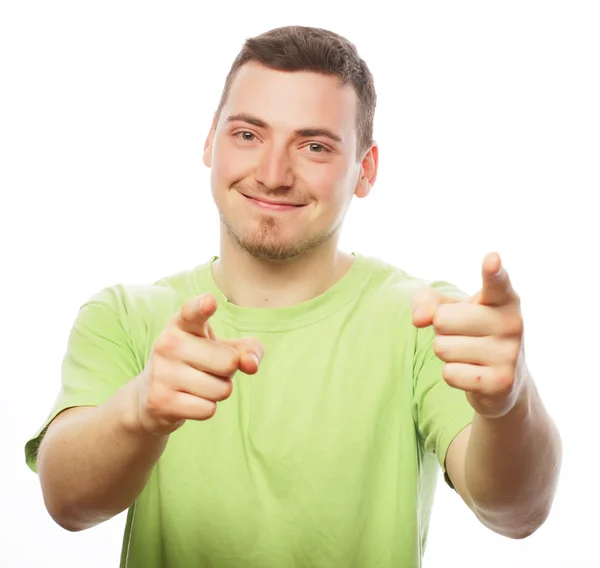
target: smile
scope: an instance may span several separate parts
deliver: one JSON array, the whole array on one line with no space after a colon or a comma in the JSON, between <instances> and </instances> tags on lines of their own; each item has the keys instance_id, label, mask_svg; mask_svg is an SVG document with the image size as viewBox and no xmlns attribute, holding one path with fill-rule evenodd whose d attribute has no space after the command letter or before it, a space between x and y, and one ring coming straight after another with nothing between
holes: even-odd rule
<instances>
[{"instance_id":1,"label":"smile","mask_svg":"<svg viewBox=\"0 0 600 568\"><path fill-rule=\"evenodd\" d=\"M275 211L288 211L300 209L305 206L303 204L294 204L282 202L272 202L263 200L256 198L250 197L246 195L242 194L245 199L253 205L264 209Z\"/></svg>"}]
</instances>

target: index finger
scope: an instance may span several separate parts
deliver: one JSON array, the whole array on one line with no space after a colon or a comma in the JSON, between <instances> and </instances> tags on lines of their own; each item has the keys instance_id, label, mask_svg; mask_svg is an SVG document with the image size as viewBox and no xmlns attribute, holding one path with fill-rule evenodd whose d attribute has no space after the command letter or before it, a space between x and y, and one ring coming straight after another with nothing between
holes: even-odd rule
<instances>
[{"instance_id":1,"label":"index finger","mask_svg":"<svg viewBox=\"0 0 600 568\"><path fill-rule=\"evenodd\" d=\"M499 256L496 252L487 256L484 260L482 268L482 275L483 285L478 298L479 303L491 306L498 306L506 304L515 299L516 295L507 272L503 265Z\"/></svg>"},{"instance_id":2,"label":"index finger","mask_svg":"<svg viewBox=\"0 0 600 568\"><path fill-rule=\"evenodd\" d=\"M183 331L197 336L212 339L216 339L208 321L211 316L216 312L217 304L215 297L211 293L207 293L200 296L188 300L180 309L175 316L174 321L175 325Z\"/></svg>"}]
</instances>

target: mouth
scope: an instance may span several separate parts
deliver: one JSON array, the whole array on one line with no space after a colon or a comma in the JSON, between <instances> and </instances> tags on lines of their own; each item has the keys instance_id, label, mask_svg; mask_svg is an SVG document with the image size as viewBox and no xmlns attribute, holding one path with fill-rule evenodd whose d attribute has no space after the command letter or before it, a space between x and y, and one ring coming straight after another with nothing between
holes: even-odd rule
<instances>
[{"instance_id":1,"label":"mouth","mask_svg":"<svg viewBox=\"0 0 600 568\"><path fill-rule=\"evenodd\" d=\"M299 209L305 206L305 204L296 204L288 202L270 201L260 198L252 197L244 194L240 194L247 200L254 205L266 209L280 211L294 210Z\"/></svg>"}]
</instances>

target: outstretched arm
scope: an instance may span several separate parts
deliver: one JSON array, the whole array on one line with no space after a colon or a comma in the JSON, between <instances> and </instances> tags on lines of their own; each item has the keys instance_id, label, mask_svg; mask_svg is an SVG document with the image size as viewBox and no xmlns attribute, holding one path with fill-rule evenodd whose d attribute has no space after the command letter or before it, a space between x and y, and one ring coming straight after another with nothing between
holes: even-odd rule
<instances>
[{"instance_id":1,"label":"outstretched arm","mask_svg":"<svg viewBox=\"0 0 600 568\"><path fill-rule=\"evenodd\" d=\"M485 258L482 271L483 287L476 295L464 300L446 297L429 288L415 294L413 322L418 327L433 325L436 334L433 352L444 361L443 377L450 386L463 390L475 412L473 422L456 437L449 447L446 458L447 473L457 491L484 525L498 533L513 538L525 538L540 527L547 518L553 501L559 474L562 452L560 436L545 408L525 363L523 344L523 323L520 310L520 301L498 256L492 253Z\"/></svg>"}]
</instances>

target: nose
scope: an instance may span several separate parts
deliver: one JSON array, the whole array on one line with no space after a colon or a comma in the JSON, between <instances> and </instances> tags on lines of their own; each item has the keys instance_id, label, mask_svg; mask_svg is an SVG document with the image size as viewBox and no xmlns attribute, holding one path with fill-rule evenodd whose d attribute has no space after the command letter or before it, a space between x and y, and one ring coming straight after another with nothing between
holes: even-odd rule
<instances>
[{"instance_id":1,"label":"nose","mask_svg":"<svg viewBox=\"0 0 600 568\"><path fill-rule=\"evenodd\" d=\"M281 188L288 188L292 186L294 182L294 178L293 165L286 147L266 144L255 172L255 180L271 190L275 190Z\"/></svg>"}]
</instances>

